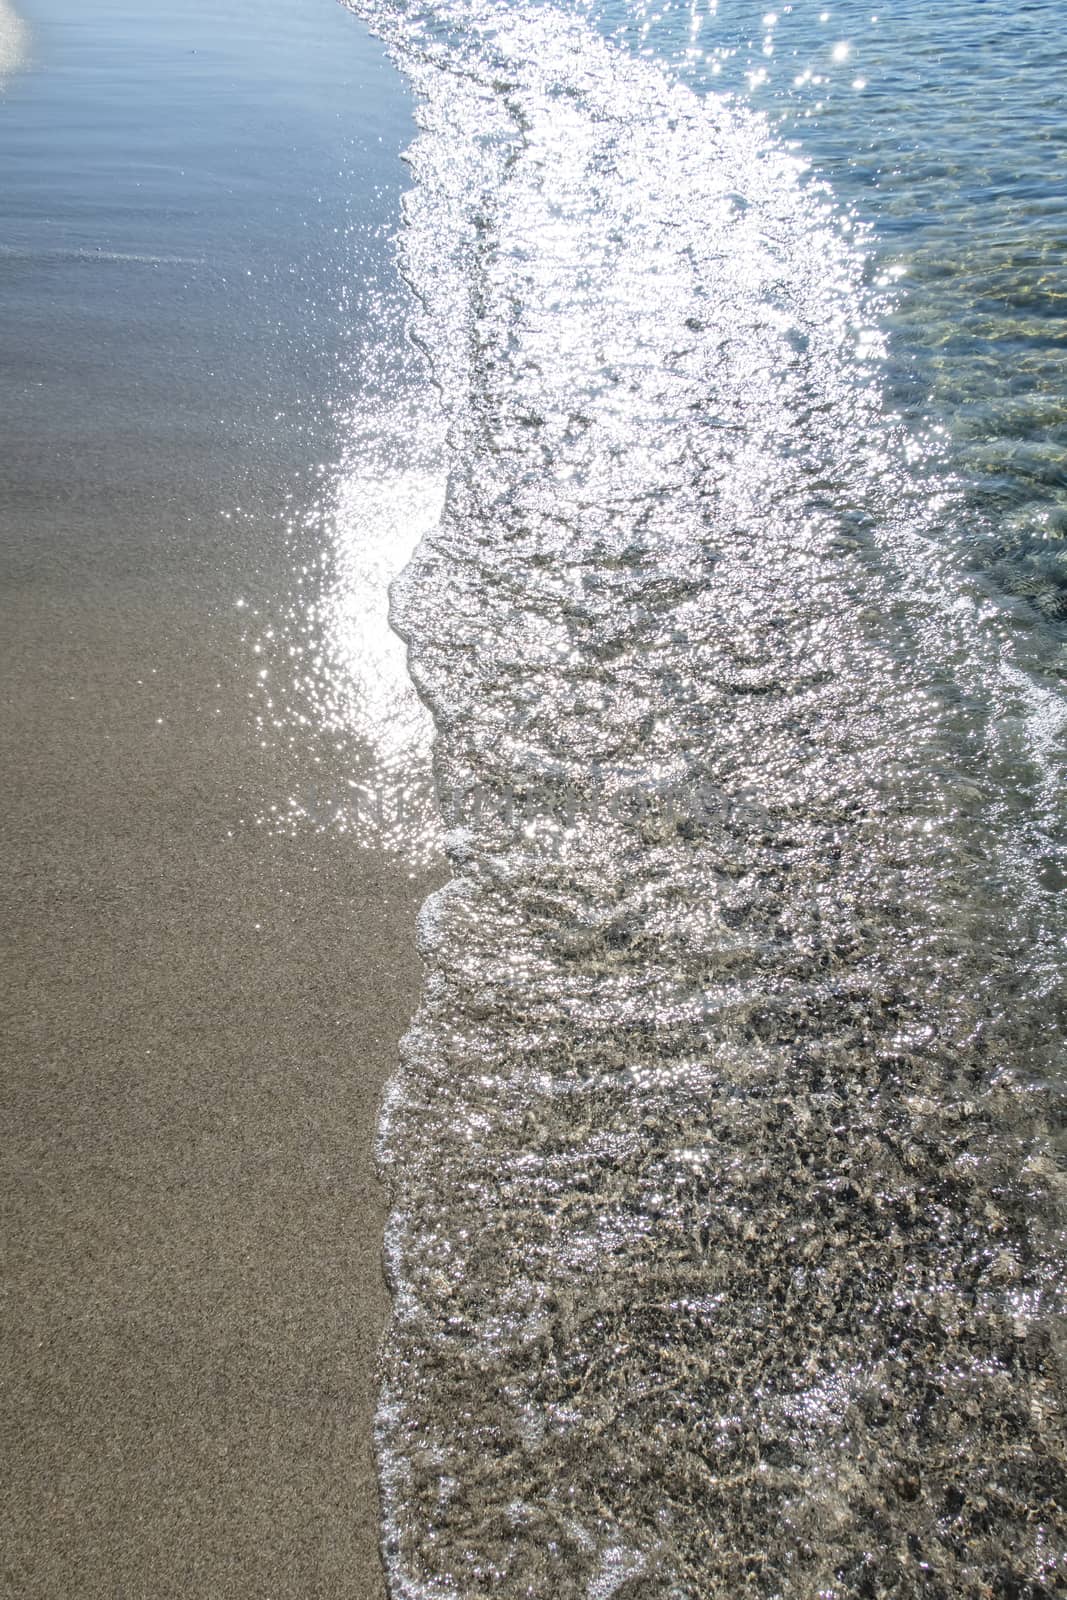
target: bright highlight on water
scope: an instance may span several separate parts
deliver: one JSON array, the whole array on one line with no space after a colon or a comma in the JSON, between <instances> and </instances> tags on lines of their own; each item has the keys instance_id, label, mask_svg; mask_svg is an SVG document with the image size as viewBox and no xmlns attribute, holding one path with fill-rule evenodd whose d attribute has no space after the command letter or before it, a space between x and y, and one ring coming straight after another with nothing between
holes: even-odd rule
<instances>
[{"instance_id":1,"label":"bright highlight on water","mask_svg":"<svg viewBox=\"0 0 1067 1600\"><path fill-rule=\"evenodd\" d=\"M1020 610L963 532L981 513L945 425L923 423L921 397L949 403L907 350L922 308L900 312L877 239L744 100L724 100L654 47L653 16L593 17L582 6L442 4L355 7L393 46L420 104L402 258L448 437L445 508L393 590L393 618L433 722L452 880L422 913L426 987L382 1116L381 1157L394 1191L387 1249L394 1304L378 1430L390 1583L405 1600L502 1596L696 1600L777 1597L1052 1595L1063 1584L1061 1353L1063 1182L1057 1147L1057 1002L1063 938L1056 606ZM844 32L826 38L826 59L856 77L855 48Z\"/></svg>"},{"instance_id":2,"label":"bright highlight on water","mask_svg":"<svg viewBox=\"0 0 1067 1600\"><path fill-rule=\"evenodd\" d=\"M22 65L28 48L28 30L25 23L12 8L8 0L0 0L0 87L5 75L14 71Z\"/></svg>"}]
</instances>

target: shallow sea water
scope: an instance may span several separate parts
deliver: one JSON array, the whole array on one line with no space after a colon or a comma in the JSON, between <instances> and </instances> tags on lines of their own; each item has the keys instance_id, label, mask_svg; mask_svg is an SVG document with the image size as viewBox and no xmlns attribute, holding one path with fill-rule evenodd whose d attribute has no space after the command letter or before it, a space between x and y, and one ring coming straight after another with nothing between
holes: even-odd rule
<instances>
[{"instance_id":1,"label":"shallow sea water","mask_svg":"<svg viewBox=\"0 0 1067 1600\"><path fill-rule=\"evenodd\" d=\"M637 49L666 57L697 89L738 94L755 107L832 183L838 201L874 227L870 267L896 286L892 329L896 404L948 435L954 468L968 479L971 501L956 530L1001 593L1026 599L1045 621L1062 625L1067 615L1067 404L1063 370L1067 283L1063 196L1067 183L1067 109L1063 87L1067 16L1050 1L989 0L961 7L942 3L796 3L768 9L738 0L671 5L603 5L598 21Z\"/></svg>"},{"instance_id":2,"label":"shallow sea water","mask_svg":"<svg viewBox=\"0 0 1067 1600\"><path fill-rule=\"evenodd\" d=\"M1031 189L1057 127L992 89L1007 57L1045 72L1031 11L901 9L861 28L859 11L658 8L658 14L449 0L439 5L355 7L392 47L420 108L400 256L444 434L444 506L393 589L392 617L436 729L434 760L452 881L423 908L424 995L384 1105L380 1154L394 1194L386 1249L394 1301L379 1425L387 1565L397 1597L1045 1597L1063 1588L1061 989L1064 878L1058 444L1056 203ZM1014 176L1004 204L1011 249L988 218L1001 170Z\"/></svg>"}]
</instances>

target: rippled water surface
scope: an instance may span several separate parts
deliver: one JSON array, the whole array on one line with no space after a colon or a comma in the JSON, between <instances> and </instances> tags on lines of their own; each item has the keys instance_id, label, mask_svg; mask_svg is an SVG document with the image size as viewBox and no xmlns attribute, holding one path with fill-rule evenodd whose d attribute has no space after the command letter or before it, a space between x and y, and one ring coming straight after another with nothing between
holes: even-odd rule
<instances>
[{"instance_id":1,"label":"rippled water surface","mask_svg":"<svg viewBox=\"0 0 1067 1600\"><path fill-rule=\"evenodd\" d=\"M1020 597L1067 639L1067 387L1062 366L1067 313L1067 99L1063 87L1067 47L1067 13L1052 0L984 0L964 6L896 0L887 5L800 0L770 10L738 0L700 0L674 5L604 4L598 20L633 48L665 54L696 87L742 95L831 180L839 199L876 226L871 261L899 289L892 326L899 369L897 400L943 427L953 442L953 463L971 480L971 501L959 535L1002 594Z\"/></svg>"},{"instance_id":2,"label":"rippled water surface","mask_svg":"<svg viewBox=\"0 0 1067 1600\"><path fill-rule=\"evenodd\" d=\"M1063 943L1057 517L1057 440L1055 203L1028 189L1057 127L996 89L1012 8L821 15L799 4L772 17L661 6L657 15L450 0L440 5L359 8L393 47L420 105L401 257L447 436L445 505L393 590L393 619L436 727L435 763L453 878L422 913L425 992L385 1105L380 1150L395 1196L387 1246L395 1306L379 1425L389 1577L399 1597L1045 1596L1065 1584L1058 1321L1063 1188L1056 1133L1058 980ZM988 212L1002 166L1027 229L998 251ZM1019 12L1015 73L1029 45L1050 96L1056 87Z\"/></svg>"}]
</instances>

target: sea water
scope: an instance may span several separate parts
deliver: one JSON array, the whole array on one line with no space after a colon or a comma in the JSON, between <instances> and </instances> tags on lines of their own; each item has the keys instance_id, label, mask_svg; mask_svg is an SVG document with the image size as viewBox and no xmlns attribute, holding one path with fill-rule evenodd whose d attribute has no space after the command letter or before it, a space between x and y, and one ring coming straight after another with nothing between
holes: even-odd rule
<instances>
[{"instance_id":1,"label":"sea water","mask_svg":"<svg viewBox=\"0 0 1067 1600\"><path fill-rule=\"evenodd\" d=\"M393 589L393 620L435 727L435 777L452 877L420 919L425 989L382 1112L381 1157L393 1194L386 1255L394 1301L378 1427L389 1583L403 1600L801 1597L1051 1595L1065 1583L1060 1340L1063 1179L1056 1134L1064 863L1061 793L1064 553L1062 92L1053 62L1067 35L1051 5L912 6L562 5L446 1L354 6L392 47L419 105L401 262L444 440L445 505Z\"/></svg>"}]
</instances>

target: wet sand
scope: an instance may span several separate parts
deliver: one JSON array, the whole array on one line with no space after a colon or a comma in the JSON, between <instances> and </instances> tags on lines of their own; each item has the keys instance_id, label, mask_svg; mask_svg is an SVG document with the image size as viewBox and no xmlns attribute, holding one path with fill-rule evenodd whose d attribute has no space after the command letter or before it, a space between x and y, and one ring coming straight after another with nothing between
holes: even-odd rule
<instances>
[{"instance_id":1,"label":"wet sand","mask_svg":"<svg viewBox=\"0 0 1067 1600\"><path fill-rule=\"evenodd\" d=\"M169 719L155 739L146 738L126 702L129 673L160 651L151 616L79 617L77 604L40 603L4 617L6 698L2 727L8 794L4 849L16 868L3 896L8 1002L4 1103L5 1287L3 1451L8 1470L3 1512L6 1592L21 1595L378 1595L377 1499L370 1443L376 1347L387 1305L379 1268L383 1199L374 1177L371 1141L381 1083L412 1008L416 976L410 931L420 888L338 846L223 837L229 794L250 784L257 762L220 719L206 737L166 690L151 698ZM50 629L54 646L43 660L41 626Z\"/></svg>"},{"instance_id":2,"label":"wet sand","mask_svg":"<svg viewBox=\"0 0 1067 1600\"><path fill-rule=\"evenodd\" d=\"M372 1145L380 1090L416 1000L413 919L430 881L328 833L285 834L254 823L302 780L300 749L259 738L234 595L281 607L293 553L281 530L297 483L337 445L321 394L344 360L360 382L341 324L292 311L289 265L315 258L299 286L306 307L348 268L325 250L347 185L328 149L348 110L368 149L384 128L389 173L360 216L372 231L395 210L403 99L380 55L331 0L288 17L281 1L218 17L196 4L166 25L95 0L72 18L45 1L30 9L32 66L0 99L7 155L0 288L8 311L0 379L6 426L0 473L0 742L4 772L3 1258L1 1592L17 1596L381 1596L372 1430L377 1347L388 1305L380 1267L384 1196L375 1179ZM285 149L323 168L317 188L276 170ZM227 80L227 126L205 132L219 88ZM173 86L189 65L199 28L210 62ZM255 290L235 269L254 242ZM246 54L240 40L256 16L261 41ZM132 153L123 178L120 123ZM153 170L166 192L145 194Z\"/></svg>"}]
</instances>

